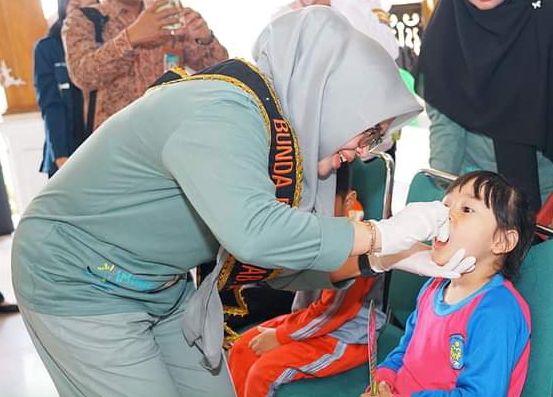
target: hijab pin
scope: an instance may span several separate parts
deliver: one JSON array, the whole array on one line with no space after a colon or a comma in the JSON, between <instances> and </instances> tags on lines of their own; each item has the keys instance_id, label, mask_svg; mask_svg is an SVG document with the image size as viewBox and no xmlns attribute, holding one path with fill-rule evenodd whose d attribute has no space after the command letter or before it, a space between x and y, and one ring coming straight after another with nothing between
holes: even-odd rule
<instances>
[{"instance_id":1,"label":"hijab pin","mask_svg":"<svg viewBox=\"0 0 553 397\"><path fill-rule=\"evenodd\" d=\"M536 0L538 1L534 2L531 3L533 8L535 9L533 10L540 8L541 8L541 0Z\"/></svg>"}]
</instances>

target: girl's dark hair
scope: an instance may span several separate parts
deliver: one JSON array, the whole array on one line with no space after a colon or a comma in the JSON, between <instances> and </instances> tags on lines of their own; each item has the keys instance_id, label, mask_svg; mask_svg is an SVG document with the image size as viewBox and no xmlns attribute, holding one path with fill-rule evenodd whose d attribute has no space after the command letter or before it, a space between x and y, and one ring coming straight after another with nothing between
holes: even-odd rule
<instances>
[{"instance_id":1,"label":"girl's dark hair","mask_svg":"<svg viewBox=\"0 0 553 397\"><path fill-rule=\"evenodd\" d=\"M446 194L463 187L472 182L474 196L478 199L484 201L487 208L491 208L495 217L498 227L498 231L503 232L510 230L517 230L519 238L518 243L512 251L506 253L500 271L506 278L510 279L517 275L520 264L530 247L533 240L535 229L535 217L530 209L529 204L522 190L510 184L507 180L497 173L489 171L475 171L463 175L458 178L448 187Z\"/></svg>"},{"instance_id":2,"label":"girl's dark hair","mask_svg":"<svg viewBox=\"0 0 553 397\"><path fill-rule=\"evenodd\" d=\"M352 187L351 176L351 171L349 163L343 162L336 172L336 194L342 198L346 198L345 197Z\"/></svg>"},{"instance_id":3,"label":"girl's dark hair","mask_svg":"<svg viewBox=\"0 0 553 397\"><path fill-rule=\"evenodd\" d=\"M49 37L53 37L61 39L61 30L64 21L66 17L66 13L67 5L70 0L58 0L58 18L56 22L50 27L48 34Z\"/></svg>"}]
</instances>

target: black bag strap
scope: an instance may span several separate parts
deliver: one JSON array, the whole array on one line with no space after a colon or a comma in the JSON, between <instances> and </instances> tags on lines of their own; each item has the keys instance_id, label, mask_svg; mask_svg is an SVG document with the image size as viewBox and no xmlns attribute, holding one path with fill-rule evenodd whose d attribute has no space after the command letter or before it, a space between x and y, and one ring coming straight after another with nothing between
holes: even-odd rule
<instances>
[{"instance_id":1,"label":"black bag strap","mask_svg":"<svg viewBox=\"0 0 553 397\"><path fill-rule=\"evenodd\" d=\"M104 26L109 21L109 16L103 15L98 9L90 7L82 7L80 9L85 16L93 23L95 31L95 40L98 45L103 44L103 39L102 35ZM88 136L91 134L94 128L94 119L96 104L97 90L95 90L90 92L89 98L88 111L86 120L85 131L85 135Z\"/></svg>"}]
</instances>

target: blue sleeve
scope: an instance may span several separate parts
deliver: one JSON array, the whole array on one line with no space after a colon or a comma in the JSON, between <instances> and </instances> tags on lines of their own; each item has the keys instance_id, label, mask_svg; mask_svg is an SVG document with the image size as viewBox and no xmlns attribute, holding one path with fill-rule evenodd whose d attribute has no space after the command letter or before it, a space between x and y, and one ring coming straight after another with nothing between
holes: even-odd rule
<instances>
[{"instance_id":1,"label":"blue sleeve","mask_svg":"<svg viewBox=\"0 0 553 397\"><path fill-rule=\"evenodd\" d=\"M45 123L46 133L46 138L52 145L55 158L70 156L66 110L59 89L55 73L55 64L57 61L49 49L51 48L48 41L39 41L35 47L34 56L34 81L39 106ZM63 59L58 61L63 62Z\"/></svg>"},{"instance_id":2,"label":"blue sleeve","mask_svg":"<svg viewBox=\"0 0 553 397\"><path fill-rule=\"evenodd\" d=\"M469 321L463 362L464 366L457 380L456 387L450 391L436 390L413 393L411 397L470 397L493 396L508 396L508 389L512 373L529 341L530 331L522 310L516 299L509 290L504 287L498 287L488 292L482 299Z\"/></svg>"}]
</instances>

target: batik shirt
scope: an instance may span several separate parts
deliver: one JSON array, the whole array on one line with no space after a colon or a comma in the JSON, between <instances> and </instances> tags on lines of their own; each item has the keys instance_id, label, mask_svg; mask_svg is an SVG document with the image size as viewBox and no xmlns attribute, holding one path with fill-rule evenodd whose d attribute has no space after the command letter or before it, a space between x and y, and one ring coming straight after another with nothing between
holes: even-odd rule
<instances>
[{"instance_id":1,"label":"batik shirt","mask_svg":"<svg viewBox=\"0 0 553 397\"><path fill-rule=\"evenodd\" d=\"M103 29L103 44L96 43L94 25L80 10L74 10L67 16L62 32L68 69L72 81L85 92L85 109L88 108L88 92L98 90L94 123L96 128L110 116L141 96L145 91L164 71L164 57L165 53L178 54L181 66L185 65L194 70L199 70L228 58L227 50L215 39L208 45L198 44L194 38L187 37L164 39L158 43L138 46L133 48L129 40L126 28L133 23L136 19L126 6L116 0L106 0L94 7L109 18Z\"/></svg>"}]
</instances>

